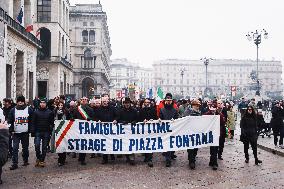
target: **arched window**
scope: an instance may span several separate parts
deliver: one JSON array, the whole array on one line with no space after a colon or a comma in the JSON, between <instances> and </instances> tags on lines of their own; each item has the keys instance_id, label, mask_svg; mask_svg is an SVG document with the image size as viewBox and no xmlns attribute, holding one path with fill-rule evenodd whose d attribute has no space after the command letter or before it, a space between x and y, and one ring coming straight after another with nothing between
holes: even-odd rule
<instances>
[{"instance_id":1,"label":"arched window","mask_svg":"<svg viewBox=\"0 0 284 189\"><path fill-rule=\"evenodd\" d=\"M90 26L94 26L94 22L90 22Z\"/></svg>"},{"instance_id":2,"label":"arched window","mask_svg":"<svg viewBox=\"0 0 284 189\"><path fill-rule=\"evenodd\" d=\"M85 50L84 55L84 61L83 68L93 68L93 60L92 53L90 49L86 49L88 50Z\"/></svg>"},{"instance_id":3,"label":"arched window","mask_svg":"<svg viewBox=\"0 0 284 189\"><path fill-rule=\"evenodd\" d=\"M95 31L91 30L89 34L89 41L90 43L94 43L95 41Z\"/></svg>"},{"instance_id":4,"label":"arched window","mask_svg":"<svg viewBox=\"0 0 284 189\"><path fill-rule=\"evenodd\" d=\"M83 42L88 42L88 31L84 30L83 32L82 30L82 36Z\"/></svg>"}]
</instances>

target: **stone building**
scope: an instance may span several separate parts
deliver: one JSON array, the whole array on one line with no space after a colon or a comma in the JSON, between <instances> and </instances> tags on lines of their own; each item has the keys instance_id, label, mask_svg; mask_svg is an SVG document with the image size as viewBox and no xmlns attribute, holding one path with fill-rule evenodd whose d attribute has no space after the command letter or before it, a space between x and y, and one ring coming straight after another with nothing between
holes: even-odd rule
<instances>
[{"instance_id":1,"label":"stone building","mask_svg":"<svg viewBox=\"0 0 284 189\"><path fill-rule=\"evenodd\" d=\"M33 99L36 94L36 65L37 49L40 48L40 41L31 33L26 32L25 27L32 23L32 15L34 14L36 2L35 0L0 0L0 81L0 97L1 101L5 97L9 97L15 100L17 96L22 94L28 99ZM21 9L23 13L22 24L21 24L15 20Z\"/></svg>"},{"instance_id":2,"label":"stone building","mask_svg":"<svg viewBox=\"0 0 284 189\"><path fill-rule=\"evenodd\" d=\"M111 97L115 98L120 96L123 91L123 96L128 94L125 93L129 92L129 88L133 87L135 86L137 91L139 92L140 97L146 97L147 92L153 87L153 81L152 83L153 73L153 69L140 67L139 65L129 61L126 59L113 59L110 64L111 76L110 74L111 82Z\"/></svg>"},{"instance_id":3,"label":"stone building","mask_svg":"<svg viewBox=\"0 0 284 189\"><path fill-rule=\"evenodd\" d=\"M185 96L198 96L204 93L206 85L206 72L205 66L201 60L191 60L169 59L155 62L153 65L154 84L155 88L161 86L164 91L179 94L183 91ZM251 79L251 75L256 69L256 61L250 60L215 59L210 61L208 67L208 88L216 95L225 95L229 96L231 92L231 87L235 85L237 94L246 94L253 90L254 84ZM277 95L281 95L282 89L281 79L282 71L282 66L281 61L263 61L259 61L259 78L261 85L261 94L265 94L269 96L272 94ZM184 75L180 74L184 69Z\"/></svg>"},{"instance_id":4,"label":"stone building","mask_svg":"<svg viewBox=\"0 0 284 189\"><path fill-rule=\"evenodd\" d=\"M37 0L36 12L35 16L36 20L34 29L40 33L40 39L42 43L42 49L38 52L37 71L36 77L37 81L37 96L42 97L53 98L61 94L67 94L74 93L73 88L73 75L71 59L69 28L69 19L70 5L69 0Z\"/></svg>"},{"instance_id":5,"label":"stone building","mask_svg":"<svg viewBox=\"0 0 284 189\"><path fill-rule=\"evenodd\" d=\"M109 75L110 71L109 65L110 57L112 53L111 48L109 32L107 24L107 15L102 9L101 4L79 4L70 7L70 28L71 48L73 65L74 75L74 88L77 97L85 96L89 97L100 94L109 92L110 79Z\"/></svg>"}]
</instances>

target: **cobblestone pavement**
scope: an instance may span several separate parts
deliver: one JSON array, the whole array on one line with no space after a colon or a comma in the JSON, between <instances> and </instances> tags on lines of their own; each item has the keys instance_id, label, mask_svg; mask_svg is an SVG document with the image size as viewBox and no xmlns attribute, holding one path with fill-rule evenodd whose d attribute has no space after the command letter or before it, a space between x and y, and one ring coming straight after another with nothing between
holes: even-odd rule
<instances>
[{"instance_id":1,"label":"cobblestone pavement","mask_svg":"<svg viewBox=\"0 0 284 189\"><path fill-rule=\"evenodd\" d=\"M31 166L25 167L20 166L18 170L10 171L8 168L12 162L9 162L5 165L3 173L3 184L0 188L9 188L13 189L18 188L105 188L218 188L222 188L226 189L231 188L247 188L251 189L264 188L284 188L284 158L259 149L259 158L263 161L263 165L258 166L254 165L254 160L252 157L252 151L250 151L251 157L251 161L248 165L244 161L243 144L236 140L227 142L224 151L224 160L219 162L219 167L218 171L214 171L208 166L209 160L209 148L204 148L199 150L197 161L196 170L190 170L188 166L187 155L186 151L181 151L176 153L178 156L177 160L173 161L172 167L166 169L164 160L161 154L154 154L154 168L149 168L143 161L143 155L136 155L137 166L131 166L125 163L125 158L119 158L107 165L101 165L101 158L90 159L87 154L87 166L82 166L74 159L67 157L68 164L63 167L57 167L57 155L49 153L46 160L47 166L44 168L35 168L33 164L35 159L35 155L34 150L31 150L30 159Z\"/></svg>"}]
</instances>

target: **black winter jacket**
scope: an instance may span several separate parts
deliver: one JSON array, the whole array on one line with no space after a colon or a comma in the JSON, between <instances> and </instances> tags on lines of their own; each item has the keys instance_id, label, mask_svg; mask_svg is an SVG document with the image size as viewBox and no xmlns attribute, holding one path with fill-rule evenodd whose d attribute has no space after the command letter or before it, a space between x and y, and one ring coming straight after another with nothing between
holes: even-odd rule
<instances>
[{"instance_id":1,"label":"black winter jacket","mask_svg":"<svg viewBox=\"0 0 284 189\"><path fill-rule=\"evenodd\" d=\"M42 132L51 132L54 126L54 113L50 110L46 108L44 109L39 109L34 112L32 122L32 128L31 132L33 133Z\"/></svg>"},{"instance_id":2,"label":"black winter jacket","mask_svg":"<svg viewBox=\"0 0 284 189\"><path fill-rule=\"evenodd\" d=\"M1 167L6 163L8 154L8 150L9 140L8 138L9 134L8 129L0 129L0 167Z\"/></svg>"},{"instance_id":3,"label":"black winter jacket","mask_svg":"<svg viewBox=\"0 0 284 189\"><path fill-rule=\"evenodd\" d=\"M95 114L95 119L97 119L101 121L102 122L113 122L113 121L118 119L117 111L116 110L114 106L110 105L109 105L105 107L103 106L101 106L97 112L98 113L97 116Z\"/></svg>"},{"instance_id":4,"label":"black winter jacket","mask_svg":"<svg viewBox=\"0 0 284 189\"><path fill-rule=\"evenodd\" d=\"M11 106L7 108L5 107L1 108L3 109L3 113L5 117L6 120L8 120L8 118L10 111L13 109L12 104Z\"/></svg>"},{"instance_id":5,"label":"black winter jacket","mask_svg":"<svg viewBox=\"0 0 284 189\"><path fill-rule=\"evenodd\" d=\"M255 116L250 115L247 115L243 116L240 123L241 131L241 141L245 142L246 141L252 141L257 140L257 117Z\"/></svg>"},{"instance_id":6,"label":"black winter jacket","mask_svg":"<svg viewBox=\"0 0 284 189\"><path fill-rule=\"evenodd\" d=\"M147 107L142 108L139 112L139 121L142 122L146 119L147 120L149 121L150 119L157 120L157 114L155 108L151 107Z\"/></svg>"},{"instance_id":7,"label":"black winter jacket","mask_svg":"<svg viewBox=\"0 0 284 189\"><path fill-rule=\"evenodd\" d=\"M271 111L272 112L272 116L270 124L273 129L279 129L283 127L284 126L283 121L284 110L279 107L274 106Z\"/></svg>"},{"instance_id":8,"label":"black winter jacket","mask_svg":"<svg viewBox=\"0 0 284 189\"><path fill-rule=\"evenodd\" d=\"M131 107L129 109L123 108L119 111L118 118L118 123L128 124L129 123L136 123L138 120L138 114L137 110Z\"/></svg>"}]
</instances>

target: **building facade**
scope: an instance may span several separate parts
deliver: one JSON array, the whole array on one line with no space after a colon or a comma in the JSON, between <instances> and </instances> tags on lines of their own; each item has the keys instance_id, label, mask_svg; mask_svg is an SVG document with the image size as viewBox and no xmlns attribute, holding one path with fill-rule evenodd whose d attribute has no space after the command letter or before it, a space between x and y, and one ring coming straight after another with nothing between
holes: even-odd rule
<instances>
[{"instance_id":1,"label":"building facade","mask_svg":"<svg viewBox=\"0 0 284 189\"><path fill-rule=\"evenodd\" d=\"M206 70L205 66L201 60L191 60L169 59L155 62L153 65L154 85L155 89L160 86L163 91L170 92L176 95L183 93L184 97L190 96L191 97L196 97L203 94L206 87ZM256 83L251 79L251 75L256 71L256 61L250 60L215 59L210 61L208 67L208 87L214 95L223 95L230 96L231 92L231 87L236 87L236 94L246 94L254 90L254 92ZM259 61L259 77L261 88L261 93L268 95L272 94L281 95L282 89L281 79L282 71L282 66L281 61ZM182 69L183 71L183 77L182 74Z\"/></svg>"},{"instance_id":2,"label":"building facade","mask_svg":"<svg viewBox=\"0 0 284 189\"><path fill-rule=\"evenodd\" d=\"M111 74L110 76L111 80L111 91L110 93L112 98L128 95L127 93L133 89L137 93L139 93L135 96L144 97L148 96L148 92L153 86L153 79L152 81L153 75L153 70L150 68L145 68L141 67L134 63L129 61L126 59L113 59L111 62L110 66Z\"/></svg>"},{"instance_id":3,"label":"building facade","mask_svg":"<svg viewBox=\"0 0 284 189\"><path fill-rule=\"evenodd\" d=\"M76 96L79 97L85 96L89 97L100 94L109 92L110 78L109 76L110 72L109 61L110 63L110 57L112 53L111 48L109 32L107 24L107 15L102 9L101 4L77 4L77 5L70 7L70 24L71 48L73 65L74 75L74 87Z\"/></svg>"},{"instance_id":4,"label":"building facade","mask_svg":"<svg viewBox=\"0 0 284 189\"><path fill-rule=\"evenodd\" d=\"M32 100L36 94L36 65L37 51L41 46L40 42L33 34L26 31L24 28L32 23L32 16L35 11L36 4L36 0L0 0L0 81L0 99L7 97L15 100L18 95L24 95L28 99ZM19 15L22 10L22 23L16 21L15 18Z\"/></svg>"},{"instance_id":5,"label":"building facade","mask_svg":"<svg viewBox=\"0 0 284 189\"><path fill-rule=\"evenodd\" d=\"M53 98L61 94L70 94L74 93L73 88L73 75L71 59L70 43L69 28L69 19L70 5L69 0L37 0L35 17L36 17L35 27L34 28L37 33L39 33L40 39L42 43L42 49L38 52L37 71L36 75L37 83L37 96L42 97Z\"/></svg>"}]
</instances>

